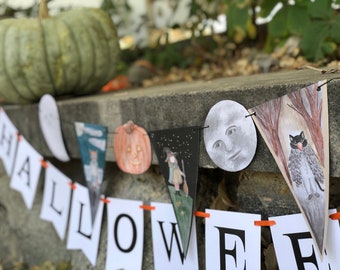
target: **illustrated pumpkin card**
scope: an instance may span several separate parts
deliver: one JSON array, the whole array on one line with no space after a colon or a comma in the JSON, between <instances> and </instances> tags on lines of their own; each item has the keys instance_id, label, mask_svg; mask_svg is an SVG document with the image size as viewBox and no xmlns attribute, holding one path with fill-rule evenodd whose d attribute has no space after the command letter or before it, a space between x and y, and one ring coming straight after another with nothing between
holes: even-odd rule
<instances>
[{"instance_id":1,"label":"illustrated pumpkin card","mask_svg":"<svg viewBox=\"0 0 340 270\"><path fill-rule=\"evenodd\" d=\"M252 117L260 132L269 148L289 187L297 203L309 226L312 236L321 255L322 256L325 245L327 223L328 219L329 169L329 142L328 119L327 86L325 82L319 82L276 99L267 102L249 110L251 114L256 113Z\"/></svg>"},{"instance_id":2,"label":"illustrated pumpkin card","mask_svg":"<svg viewBox=\"0 0 340 270\"><path fill-rule=\"evenodd\" d=\"M183 252L186 256L188 250L190 235L191 231L196 194L198 171L199 149L199 141L200 127L184 127L180 128L163 130L149 132L149 134L153 147L158 159L170 196L177 221L182 243Z\"/></svg>"},{"instance_id":3,"label":"illustrated pumpkin card","mask_svg":"<svg viewBox=\"0 0 340 270\"><path fill-rule=\"evenodd\" d=\"M116 128L114 136L114 151L118 167L123 171L127 173L136 174L141 174L145 172L150 167L152 159L151 143L148 135L146 131L141 127L135 124L131 120L123 125Z\"/></svg>"},{"instance_id":4,"label":"illustrated pumpkin card","mask_svg":"<svg viewBox=\"0 0 340 270\"><path fill-rule=\"evenodd\" d=\"M101 188L103 180L104 169L105 165L106 146L107 136L107 127L103 126L86 123L76 122L74 124L78 142L87 186L89 191L91 207L92 220L94 220L99 203L101 194Z\"/></svg>"}]
</instances>

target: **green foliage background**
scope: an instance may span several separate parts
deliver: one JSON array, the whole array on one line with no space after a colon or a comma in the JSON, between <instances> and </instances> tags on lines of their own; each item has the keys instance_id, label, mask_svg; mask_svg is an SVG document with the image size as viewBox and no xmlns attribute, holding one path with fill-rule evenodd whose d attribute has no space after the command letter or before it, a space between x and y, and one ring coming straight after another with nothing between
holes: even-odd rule
<instances>
[{"instance_id":1,"label":"green foliage background","mask_svg":"<svg viewBox=\"0 0 340 270\"><path fill-rule=\"evenodd\" d=\"M228 39L238 45L250 40L255 42L259 42L260 37L265 40L265 44L264 49L268 52L273 51L278 45L282 44L291 36L297 36L301 38L300 45L301 54L308 60L313 61L318 61L327 57L335 59L340 57L340 50L337 48L340 43L340 0L286 0L282 1L276 0L192 0L188 3L190 12L188 21L182 25L173 25L168 27L175 28L179 27L191 30L193 34L193 38L197 41L197 33L201 36L206 26L204 23L207 19L216 19L219 14L223 13L227 15L227 30L226 35ZM103 0L101 8L118 18L117 27L124 27L124 18L118 19L122 9L128 12L132 9L127 0L118 1L114 0ZM14 10L10 8L4 3L0 4L0 17L9 17L13 16L19 12L23 16L33 17L37 15L39 0L35 5L28 9L24 10ZM170 47L165 47L164 52L159 54L160 59L156 59L156 61L166 63L170 66L173 64L182 64L183 58L175 48L175 50ZM265 37L260 30L260 26L255 23L256 19L260 17L264 18L268 16L279 2L282 2L282 7L275 15L272 20L265 25ZM180 0L169 0L172 4L173 8L176 9ZM143 23L148 24L149 18L145 15ZM207 8L212 2L215 6L215 9ZM194 23L192 18L195 18Z\"/></svg>"},{"instance_id":2,"label":"green foliage background","mask_svg":"<svg viewBox=\"0 0 340 270\"><path fill-rule=\"evenodd\" d=\"M265 0L245 0L241 1L235 0L225 0L227 7L228 28L227 35L237 42L241 41L239 37L256 39L258 33L253 30L257 28L254 22L257 17L267 17L278 2L283 3L282 7L267 25L268 30L266 40L266 51L272 51L274 47L293 35L301 37L300 46L301 52L308 60L317 61L334 54L340 41L340 13L336 6L340 4L340 0L317 0L313 1L303 0L297 0L291 5L289 1ZM259 7L260 11L255 13L255 7Z\"/></svg>"}]
</instances>

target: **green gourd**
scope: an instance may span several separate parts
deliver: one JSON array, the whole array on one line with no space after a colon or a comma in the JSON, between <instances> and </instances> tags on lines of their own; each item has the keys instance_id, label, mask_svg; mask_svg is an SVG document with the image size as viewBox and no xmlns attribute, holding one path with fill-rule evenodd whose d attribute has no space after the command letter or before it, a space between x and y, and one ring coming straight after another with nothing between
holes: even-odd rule
<instances>
[{"instance_id":1,"label":"green gourd","mask_svg":"<svg viewBox=\"0 0 340 270\"><path fill-rule=\"evenodd\" d=\"M48 93L54 96L71 95L83 95L97 92L106 83L114 77L119 58L119 45L116 30L111 19L104 10L93 8L84 8L65 11L53 17L48 16L46 0L42 0L40 8L40 18L5 19L0 21L0 99L6 103L24 104L38 101L41 96Z\"/></svg>"}]
</instances>

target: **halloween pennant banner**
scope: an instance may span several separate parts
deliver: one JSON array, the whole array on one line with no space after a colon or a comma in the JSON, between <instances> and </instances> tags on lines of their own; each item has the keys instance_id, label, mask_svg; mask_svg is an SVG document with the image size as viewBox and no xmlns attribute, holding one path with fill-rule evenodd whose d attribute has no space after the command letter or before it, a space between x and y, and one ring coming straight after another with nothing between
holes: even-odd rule
<instances>
[{"instance_id":1,"label":"halloween pennant banner","mask_svg":"<svg viewBox=\"0 0 340 270\"><path fill-rule=\"evenodd\" d=\"M91 207L92 221L94 221L100 198L104 172L106 151L107 133L107 127L99 125L90 124L86 123L76 122L74 124L79 146L82 161L84 170L85 177L90 197Z\"/></svg>"},{"instance_id":2,"label":"halloween pennant banner","mask_svg":"<svg viewBox=\"0 0 340 270\"><path fill-rule=\"evenodd\" d=\"M270 227L272 237L279 268L283 270L300 269L312 269L327 270L338 269L340 264L340 243L339 245L340 234L339 221L335 220L329 219L327 233L325 249L324 250L323 258L321 258L316 250L314 242L311 237L308 227L302 215L300 214L293 214L284 216L272 217L268 219L276 221L276 225ZM333 214L337 211L334 209L328 211L329 215Z\"/></svg>"},{"instance_id":3,"label":"halloween pennant banner","mask_svg":"<svg viewBox=\"0 0 340 270\"><path fill-rule=\"evenodd\" d=\"M235 101L229 100L222 100L215 104L210 110L205 120L204 127L204 141L207 152L212 161L219 167L224 170L234 172L242 170L249 165L255 155L257 143L256 129L254 123L248 115L247 109Z\"/></svg>"},{"instance_id":4,"label":"halloween pennant banner","mask_svg":"<svg viewBox=\"0 0 340 270\"><path fill-rule=\"evenodd\" d=\"M66 232L71 200L72 191L70 187L72 181L54 166L49 162L47 162L45 173L44 191L43 195L42 206L40 216L41 219L48 221L52 223L60 239L64 241Z\"/></svg>"},{"instance_id":5,"label":"halloween pennant banner","mask_svg":"<svg viewBox=\"0 0 340 270\"><path fill-rule=\"evenodd\" d=\"M118 167L123 171L127 173L136 174L141 174L148 170L151 164L152 156L151 145L149 137L146 131L141 127L135 124L131 120L123 125L116 128L114 136L114 151Z\"/></svg>"},{"instance_id":6,"label":"halloween pennant banner","mask_svg":"<svg viewBox=\"0 0 340 270\"><path fill-rule=\"evenodd\" d=\"M254 221L261 220L261 215L217 210L205 209L209 216L205 221L205 244L207 252L206 253L206 270L221 269L261 269L261 226L254 226Z\"/></svg>"},{"instance_id":7,"label":"halloween pennant banner","mask_svg":"<svg viewBox=\"0 0 340 270\"><path fill-rule=\"evenodd\" d=\"M190 241L186 256L184 253L182 244L180 240L180 236L179 227L176 221L172 205L167 203L151 202L151 206L155 209L151 211L151 220L152 238L154 261L154 269L157 270L199 270L198 261L198 256L196 232L196 225L193 221L192 232L190 235Z\"/></svg>"},{"instance_id":8,"label":"halloween pennant banner","mask_svg":"<svg viewBox=\"0 0 340 270\"><path fill-rule=\"evenodd\" d=\"M143 205L143 201L120 199L108 197L108 203L106 203L108 226L107 235L107 252L105 269L123 269L127 270L142 269L143 257L144 229L144 216L143 209L139 206Z\"/></svg>"},{"instance_id":9,"label":"halloween pennant banner","mask_svg":"<svg viewBox=\"0 0 340 270\"><path fill-rule=\"evenodd\" d=\"M297 203L309 226L313 238L316 243L317 249L322 256L325 244L328 216L329 180L329 142L328 119L327 88L326 82L319 82L276 99L270 101L249 110L250 114L254 114L252 117L274 158L295 198Z\"/></svg>"},{"instance_id":10,"label":"halloween pennant banner","mask_svg":"<svg viewBox=\"0 0 340 270\"><path fill-rule=\"evenodd\" d=\"M37 188L41 170L41 163L42 157L29 143L23 136L20 136L18 140L18 148L16 156L14 163L13 173L11 178L10 187L20 192L27 208L32 209L33 204L35 195Z\"/></svg>"},{"instance_id":11,"label":"halloween pennant banner","mask_svg":"<svg viewBox=\"0 0 340 270\"><path fill-rule=\"evenodd\" d=\"M6 113L1 107L0 109L0 158L2 159L5 170L7 175L11 177L12 169L14 164L17 147L18 140L17 137L18 131Z\"/></svg>"},{"instance_id":12,"label":"halloween pennant banner","mask_svg":"<svg viewBox=\"0 0 340 270\"><path fill-rule=\"evenodd\" d=\"M75 182L74 189L72 193L72 198L68 231L68 236L67 241L66 248L70 250L81 250L91 263L95 267L98 253L101 230L103 213L104 205L104 196L101 196L101 199L98 204L98 207L94 221L91 213L92 207L89 196L88 188Z\"/></svg>"},{"instance_id":13,"label":"halloween pennant banner","mask_svg":"<svg viewBox=\"0 0 340 270\"><path fill-rule=\"evenodd\" d=\"M54 97L49 94L44 94L40 100L39 105L39 121L42 133L44 137L46 143L54 157L63 162L71 161L67 151L65 145L61 128L61 123L58 109L57 104Z\"/></svg>"},{"instance_id":14,"label":"halloween pennant banner","mask_svg":"<svg viewBox=\"0 0 340 270\"><path fill-rule=\"evenodd\" d=\"M186 257L189 244L196 194L198 172L199 150L199 142L200 128L196 126L188 127L155 131L149 133L153 147L158 159L170 196L179 228L184 253Z\"/></svg>"}]
</instances>

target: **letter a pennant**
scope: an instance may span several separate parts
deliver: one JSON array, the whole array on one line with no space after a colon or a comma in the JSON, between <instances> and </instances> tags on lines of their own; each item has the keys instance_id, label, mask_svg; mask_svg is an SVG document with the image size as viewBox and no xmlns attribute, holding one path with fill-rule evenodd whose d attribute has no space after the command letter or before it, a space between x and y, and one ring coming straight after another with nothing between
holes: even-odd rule
<instances>
[{"instance_id":1,"label":"letter a pennant","mask_svg":"<svg viewBox=\"0 0 340 270\"><path fill-rule=\"evenodd\" d=\"M300 209L306 220L319 252L322 256L325 245L327 223L328 219L329 177L329 145L327 87L326 82L319 82L270 101L249 110L251 114L256 113L252 117L273 156L285 179Z\"/></svg>"},{"instance_id":2,"label":"letter a pennant","mask_svg":"<svg viewBox=\"0 0 340 270\"><path fill-rule=\"evenodd\" d=\"M184 255L186 256L189 244L196 194L198 171L199 147L199 139L200 127L185 127L181 128L164 130L150 132L149 135L159 162L170 196L173 206L179 229L183 248Z\"/></svg>"},{"instance_id":3,"label":"letter a pennant","mask_svg":"<svg viewBox=\"0 0 340 270\"><path fill-rule=\"evenodd\" d=\"M101 190L103 179L104 170L105 164L106 148L107 134L107 127L99 125L90 124L86 123L75 122L74 124L78 141L82 161L84 170L85 177L90 197L91 208L92 222L94 222L101 194Z\"/></svg>"},{"instance_id":4,"label":"letter a pennant","mask_svg":"<svg viewBox=\"0 0 340 270\"><path fill-rule=\"evenodd\" d=\"M17 153L14 166L10 184L11 188L20 192L27 208L32 209L33 204L41 170L41 163L42 157L28 142L23 136L20 136Z\"/></svg>"}]
</instances>

